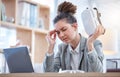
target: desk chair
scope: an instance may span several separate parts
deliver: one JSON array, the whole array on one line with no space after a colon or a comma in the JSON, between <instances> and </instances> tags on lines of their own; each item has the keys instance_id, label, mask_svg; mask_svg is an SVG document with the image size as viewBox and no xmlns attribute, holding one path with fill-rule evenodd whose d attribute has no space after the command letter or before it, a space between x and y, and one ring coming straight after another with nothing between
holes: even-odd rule
<instances>
[{"instance_id":1,"label":"desk chair","mask_svg":"<svg viewBox=\"0 0 120 77\"><path fill-rule=\"evenodd\" d=\"M9 71L11 73L25 73L34 72L31 60L28 52L28 48L26 47L14 47L16 48L11 48L3 49L4 52L3 52L5 56L6 61L8 65Z\"/></svg>"},{"instance_id":2,"label":"desk chair","mask_svg":"<svg viewBox=\"0 0 120 77\"><path fill-rule=\"evenodd\" d=\"M110 66L108 69L107 67L107 72L120 72L120 68L118 68L118 61L120 61L120 59L107 59L107 61L108 65L112 65L110 69Z\"/></svg>"}]
</instances>

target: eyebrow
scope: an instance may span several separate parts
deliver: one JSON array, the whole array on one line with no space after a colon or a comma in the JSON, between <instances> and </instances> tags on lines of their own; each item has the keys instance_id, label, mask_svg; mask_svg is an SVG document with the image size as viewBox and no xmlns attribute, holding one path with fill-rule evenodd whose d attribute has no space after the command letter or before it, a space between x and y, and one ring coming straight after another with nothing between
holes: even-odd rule
<instances>
[{"instance_id":1,"label":"eyebrow","mask_svg":"<svg viewBox=\"0 0 120 77\"><path fill-rule=\"evenodd\" d=\"M63 27L59 30L62 30L67 27ZM56 32L58 31L57 29Z\"/></svg>"}]
</instances>

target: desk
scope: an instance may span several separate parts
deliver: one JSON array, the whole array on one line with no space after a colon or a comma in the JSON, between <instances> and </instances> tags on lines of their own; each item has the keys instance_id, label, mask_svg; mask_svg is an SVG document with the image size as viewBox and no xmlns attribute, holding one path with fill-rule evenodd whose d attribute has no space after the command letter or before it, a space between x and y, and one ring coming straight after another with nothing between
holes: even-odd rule
<instances>
[{"instance_id":1,"label":"desk","mask_svg":"<svg viewBox=\"0 0 120 77\"><path fill-rule=\"evenodd\" d=\"M18 73L4 74L0 74L0 77L120 77L120 72L118 73Z\"/></svg>"}]
</instances>

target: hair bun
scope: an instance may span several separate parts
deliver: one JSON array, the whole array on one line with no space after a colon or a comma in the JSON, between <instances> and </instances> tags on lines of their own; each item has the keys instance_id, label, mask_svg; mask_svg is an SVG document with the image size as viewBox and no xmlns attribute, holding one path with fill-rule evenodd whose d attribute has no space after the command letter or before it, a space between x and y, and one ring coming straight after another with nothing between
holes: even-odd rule
<instances>
[{"instance_id":1,"label":"hair bun","mask_svg":"<svg viewBox=\"0 0 120 77\"><path fill-rule=\"evenodd\" d=\"M76 14L76 6L74 5L70 2L63 1L65 2L61 3L58 7L58 11L57 9L58 14L63 13L69 13L73 15L75 12Z\"/></svg>"}]
</instances>

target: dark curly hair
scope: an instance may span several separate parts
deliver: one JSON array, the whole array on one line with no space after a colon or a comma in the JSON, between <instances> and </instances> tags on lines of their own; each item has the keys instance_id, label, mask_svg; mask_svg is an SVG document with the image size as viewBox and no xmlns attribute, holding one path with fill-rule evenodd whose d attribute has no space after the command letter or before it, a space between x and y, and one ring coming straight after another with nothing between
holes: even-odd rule
<instances>
[{"instance_id":1,"label":"dark curly hair","mask_svg":"<svg viewBox=\"0 0 120 77\"><path fill-rule=\"evenodd\" d=\"M60 20L65 19L68 23L72 24L78 21L76 19L74 16L75 12L76 14L76 9L77 9L75 5L74 5L70 2L63 1L65 2L62 3L58 6L57 15L54 20L54 24L58 22Z\"/></svg>"}]
</instances>

